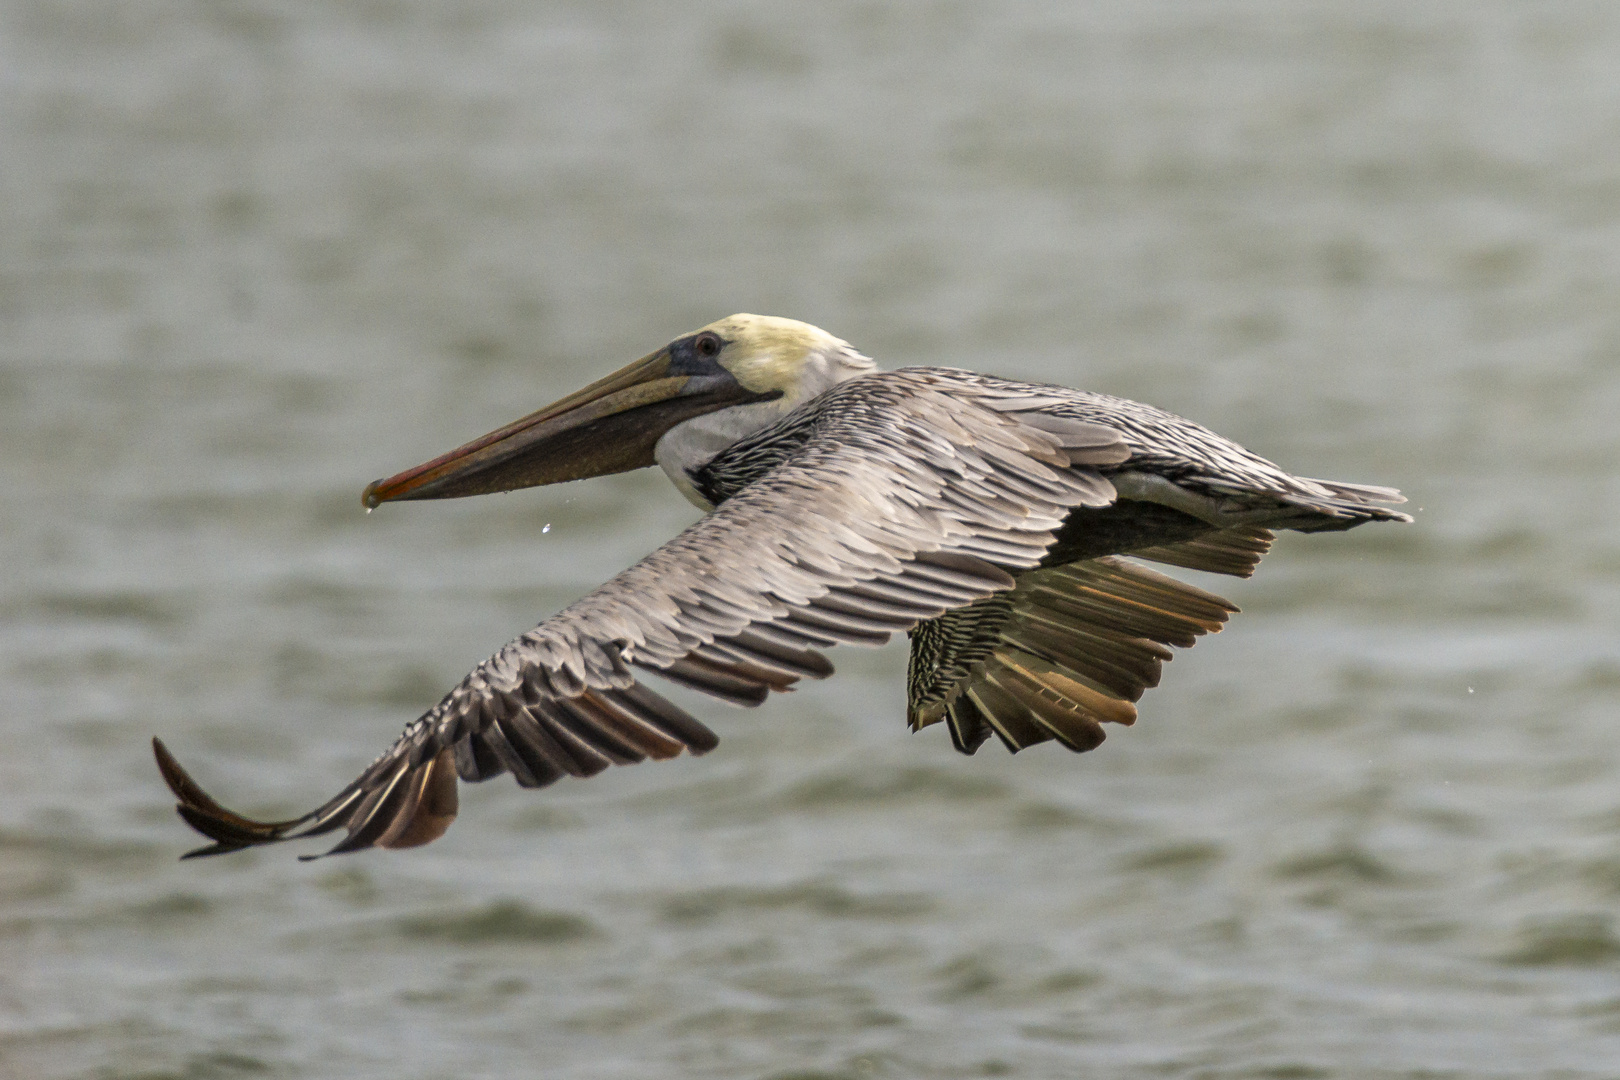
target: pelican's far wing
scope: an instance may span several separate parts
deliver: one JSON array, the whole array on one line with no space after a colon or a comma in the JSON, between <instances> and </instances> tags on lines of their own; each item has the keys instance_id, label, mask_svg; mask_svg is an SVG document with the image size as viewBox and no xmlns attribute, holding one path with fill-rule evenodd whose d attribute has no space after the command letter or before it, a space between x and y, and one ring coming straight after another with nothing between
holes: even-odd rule
<instances>
[{"instance_id":1,"label":"pelican's far wing","mask_svg":"<svg viewBox=\"0 0 1620 1080\"><path fill-rule=\"evenodd\" d=\"M1116 493L1095 467L1123 462L1131 452L1119 435L1096 424L1045 414L1043 399L993 384L975 390L914 370L863 376L826 393L748 442L775 466L663 547L483 661L341 793L304 817L265 824L232 813L205 794L158 743L157 759L185 820L214 843L191 854L211 854L345 829L348 835L328 853L422 844L441 836L456 813L456 778L479 781L508 771L523 786L544 786L566 775L589 776L613 765L706 751L718 741L704 725L636 681L637 668L749 707L802 678L824 678L833 670L817 649L840 643L881 644L893 633L1014 586L1013 572L1037 565L1071 508L1109 505Z\"/></svg>"},{"instance_id":2,"label":"pelican's far wing","mask_svg":"<svg viewBox=\"0 0 1620 1080\"><path fill-rule=\"evenodd\" d=\"M1107 556L1024 572L1013 589L919 625L912 633L908 719L914 730L946 719L955 748L971 755L993 732L1012 753L1053 738L1073 751L1089 751L1104 742L1104 723L1134 724L1142 692L1159 683L1162 664L1172 659L1169 646L1190 647L1204 634L1218 631L1237 608L1223 598L1124 559Z\"/></svg>"},{"instance_id":3,"label":"pelican's far wing","mask_svg":"<svg viewBox=\"0 0 1620 1080\"><path fill-rule=\"evenodd\" d=\"M1263 528L1241 526L1219 530L1181 542L1131 550L1129 554L1133 557L1170 565L1245 578L1250 577L1263 556L1268 552L1276 537L1271 531Z\"/></svg>"}]
</instances>

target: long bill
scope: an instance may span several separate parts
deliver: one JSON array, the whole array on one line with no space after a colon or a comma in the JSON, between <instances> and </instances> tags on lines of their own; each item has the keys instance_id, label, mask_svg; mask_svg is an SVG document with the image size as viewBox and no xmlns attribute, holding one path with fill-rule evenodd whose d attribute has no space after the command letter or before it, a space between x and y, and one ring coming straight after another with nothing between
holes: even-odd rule
<instances>
[{"instance_id":1,"label":"long bill","mask_svg":"<svg viewBox=\"0 0 1620 1080\"><path fill-rule=\"evenodd\" d=\"M389 501L450 498L505 491L632 470L654 464L654 448L659 438L673 426L698 415L763 397L745 389L727 374L683 374L672 371L672 355L667 346L556 402L425 463L368 485L361 498L369 509Z\"/></svg>"}]
</instances>

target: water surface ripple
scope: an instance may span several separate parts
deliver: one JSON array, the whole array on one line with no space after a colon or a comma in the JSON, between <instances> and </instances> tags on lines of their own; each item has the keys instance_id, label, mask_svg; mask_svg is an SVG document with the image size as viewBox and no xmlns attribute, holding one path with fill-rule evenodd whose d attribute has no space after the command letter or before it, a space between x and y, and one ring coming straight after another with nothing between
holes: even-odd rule
<instances>
[{"instance_id":1,"label":"water surface ripple","mask_svg":"<svg viewBox=\"0 0 1620 1080\"><path fill-rule=\"evenodd\" d=\"M1620 1056L1620 437L1620 8L1490 2L688 5L623 2L12 0L0 5L0 515L0 1076L40 1078L758 1078L959 1077L1258 1078L1615 1077ZM1245 608L1229 631L1176 658L1136 726L1082 759L1052 747L960 759L939 730L905 734L900 649L840 654L840 675L749 714L685 697L723 736L717 753L526 794L504 781L465 791L460 823L432 848L301 864L283 849L194 864L146 746L160 732L205 784L251 813L292 814L331 794L474 662L692 520L660 476L642 474L466 502L360 509L361 487L551 400L681 332L736 310L798 315L846 336L887 365L955 364L1140 397L1201 420L1303 473L1402 486L1419 524L1283 541L1253 583L1211 582Z\"/></svg>"}]
</instances>

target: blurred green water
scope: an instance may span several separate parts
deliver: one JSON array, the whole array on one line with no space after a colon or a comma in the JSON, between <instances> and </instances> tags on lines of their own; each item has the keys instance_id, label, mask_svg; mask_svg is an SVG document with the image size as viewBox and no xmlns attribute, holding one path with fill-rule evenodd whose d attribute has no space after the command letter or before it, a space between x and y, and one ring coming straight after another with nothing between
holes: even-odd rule
<instances>
[{"instance_id":1,"label":"blurred green water","mask_svg":"<svg viewBox=\"0 0 1620 1080\"><path fill-rule=\"evenodd\" d=\"M0 1075L25 1077L447 1076L1611 1077L1620 1058L1620 770L1611 723L1620 682L1620 437L1620 16L1601 4L822 5L462 4L6 0L0 10L0 680ZM840 676L749 714L691 701L724 737L716 754L527 794L501 782L466 791L461 822L433 848L301 866L280 850L195 865L145 747L160 732L209 785L250 812L292 813L326 797L478 658L672 534L692 513L655 474L362 515L359 488L551 399L677 334L737 309L795 315L846 337L887 365L954 364L1136 396L1194 417L1305 474L1401 485L1421 510L1417 526L1284 541L1252 583L1212 582L1246 609L1229 632L1176 659L1133 728L1084 759L1051 749L959 759L938 732L904 734L898 649L838 655Z\"/></svg>"}]
</instances>

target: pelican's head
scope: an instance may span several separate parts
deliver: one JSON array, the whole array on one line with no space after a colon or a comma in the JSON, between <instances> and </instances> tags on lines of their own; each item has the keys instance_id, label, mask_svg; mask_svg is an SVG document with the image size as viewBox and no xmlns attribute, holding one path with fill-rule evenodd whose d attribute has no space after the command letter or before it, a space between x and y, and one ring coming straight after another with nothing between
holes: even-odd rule
<instances>
[{"instance_id":1,"label":"pelican's head","mask_svg":"<svg viewBox=\"0 0 1620 1080\"><path fill-rule=\"evenodd\" d=\"M703 443L728 442L768 425L786 412L844 380L873 370L873 362L843 341L810 324L779 317L736 314L682 336L640 360L540 410L424 464L368 486L362 499L369 508L386 501L446 498L510 490L631 470L654 464L660 440L677 429Z\"/></svg>"},{"instance_id":2,"label":"pelican's head","mask_svg":"<svg viewBox=\"0 0 1620 1080\"><path fill-rule=\"evenodd\" d=\"M874 363L844 341L811 324L783 317L736 314L715 322L671 344L672 349L685 343L712 356L715 363L743 386L761 394L775 395L780 402L779 413L784 413L843 380L872 370Z\"/></svg>"}]
</instances>

